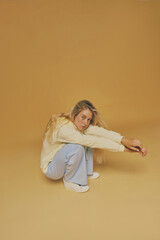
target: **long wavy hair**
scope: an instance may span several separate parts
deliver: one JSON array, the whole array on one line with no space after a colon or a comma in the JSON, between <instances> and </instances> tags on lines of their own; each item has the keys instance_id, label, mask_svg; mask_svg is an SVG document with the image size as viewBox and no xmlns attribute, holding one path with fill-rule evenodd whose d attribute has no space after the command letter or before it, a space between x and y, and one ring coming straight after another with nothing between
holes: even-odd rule
<instances>
[{"instance_id":1,"label":"long wavy hair","mask_svg":"<svg viewBox=\"0 0 160 240\"><path fill-rule=\"evenodd\" d=\"M89 109L92 113L92 118L90 122L91 125L102 127L106 129L108 129L108 127L104 121L103 120L100 113L97 110L93 104L88 100L81 100L73 106L70 112L68 113L53 114L50 119L46 127L44 134L44 138L47 138L48 141L50 141L52 134L53 133L55 128L57 125L57 123L61 123L62 120L63 124L67 123L69 121L75 122L74 121L75 117L83 110L85 109ZM103 149L94 149L94 155L97 156L96 159L97 162L100 163L102 162ZM64 119L66 120L65 123L64 123Z\"/></svg>"}]
</instances>

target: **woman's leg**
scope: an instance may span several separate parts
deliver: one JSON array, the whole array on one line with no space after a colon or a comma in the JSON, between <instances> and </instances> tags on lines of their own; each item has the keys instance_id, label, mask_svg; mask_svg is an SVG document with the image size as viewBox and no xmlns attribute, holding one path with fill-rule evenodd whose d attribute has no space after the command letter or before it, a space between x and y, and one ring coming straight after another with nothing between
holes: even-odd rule
<instances>
[{"instance_id":1,"label":"woman's leg","mask_svg":"<svg viewBox=\"0 0 160 240\"><path fill-rule=\"evenodd\" d=\"M66 144L71 146L69 146L70 151L68 153L66 157L66 168L64 174L64 179L65 181L74 183L79 184L83 186L87 185L87 173L86 162L85 151L84 147L78 144Z\"/></svg>"},{"instance_id":2,"label":"woman's leg","mask_svg":"<svg viewBox=\"0 0 160 240\"><path fill-rule=\"evenodd\" d=\"M55 156L51 163L49 164L46 176L55 180L55 179L59 179L63 177L66 182L69 182L79 184L83 186L87 185L87 173L86 160L84 147L78 144L69 144L71 143L67 144L58 151Z\"/></svg>"},{"instance_id":3,"label":"woman's leg","mask_svg":"<svg viewBox=\"0 0 160 240\"><path fill-rule=\"evenodd\" d=\"M87 164L87 171L88 179L96 179L101 175L97 172L93 172L93 149L91 148L87 148L86 154Z\"/></svg>"},{"instance_id":4,"label":"woman's leg","mask_svg":"<svg viewBox=\"0 0 160 240\"><path fill-rule=\"evenodd\" d=\"M86 151L86 156L87 154L86 158L87 160L86 159L87 167L87 175L92 175L93 173L93 149L88 147Z\"/></svg>"}]
</instances>

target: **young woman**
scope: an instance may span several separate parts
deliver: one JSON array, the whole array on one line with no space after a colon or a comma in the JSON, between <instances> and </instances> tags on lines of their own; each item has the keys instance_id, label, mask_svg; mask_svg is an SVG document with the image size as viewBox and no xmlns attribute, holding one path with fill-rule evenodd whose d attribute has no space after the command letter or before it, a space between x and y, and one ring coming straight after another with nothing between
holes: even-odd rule
<instances>
[{"instance_id":1,"label":"young woman","mask_svg":"<svg viewBox=\"0 0 160 240\"><path fill-rule=\"evenodd\" d=\"M99 178L99 173L93 171L93 148L104 149L115 152L138 152L141 156L145 156L147 152L146 148L144 148L139 140L135 139L129 139L115 132L106 129L105 124L102 120L99 113L90 101L86 100L80 101L74 106L69 114L65 114L53 115L47 125L44 137L41 155L41 168L44 174L49 178L55 180L63 178L65 188L79 192L85 192L89 190L89 187L87 183L87 178L94 179Z\"/></svg>"}]
</instances>

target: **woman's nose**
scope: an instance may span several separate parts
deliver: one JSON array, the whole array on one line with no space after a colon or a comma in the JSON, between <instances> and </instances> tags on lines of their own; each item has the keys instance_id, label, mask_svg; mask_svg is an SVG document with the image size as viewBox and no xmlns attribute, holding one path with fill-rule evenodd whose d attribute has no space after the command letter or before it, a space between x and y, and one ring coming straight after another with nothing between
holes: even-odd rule
<instances>
[{"instance_id":1,"label":"woman's nose","mask_svg":"<svg viewBox=\"0 0 160 240\"><path fill-rule=\"evenodd\" d=\"M86 125L88 124L87 119L84 120L84 121L85 126Z\"/></svg>"}]
</instances>

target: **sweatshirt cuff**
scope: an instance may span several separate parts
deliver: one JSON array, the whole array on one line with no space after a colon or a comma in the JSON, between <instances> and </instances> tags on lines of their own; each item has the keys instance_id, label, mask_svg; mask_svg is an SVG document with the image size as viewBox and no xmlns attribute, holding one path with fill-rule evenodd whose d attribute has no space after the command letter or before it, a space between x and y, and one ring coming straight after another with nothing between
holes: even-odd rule
<instances>
[{"instance_id":1,"label":"sweatshirt cuff","mask_svg":"<svg viewBox=\"0 0 160 240\"><path fill-rule=\"evenodd\" d=\"M119 147L119 151L122 152L124 152L125 148L124 145L121 144Z\"/></svg>"},{"instance_id":2,"label":"sweatshirt cuff","mask_svg":"<svg viewBox=\"0 0 160 240\"><path fill-rule=\"evenodd\" d=\"M117 142L121 144L122 138L125 136L121 136L121 135L117 137Z\"/></svg>"}]
</instances>

